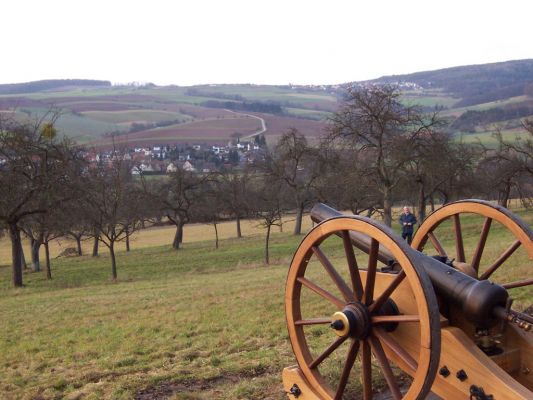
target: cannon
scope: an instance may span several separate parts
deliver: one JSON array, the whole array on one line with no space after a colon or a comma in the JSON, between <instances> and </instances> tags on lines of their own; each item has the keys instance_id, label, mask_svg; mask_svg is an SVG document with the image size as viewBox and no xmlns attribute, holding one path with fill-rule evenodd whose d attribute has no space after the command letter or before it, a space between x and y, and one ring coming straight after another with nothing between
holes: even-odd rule
<instances>
[{"instance_id":1,"label":"cannon","mask_svg":"<svg viewBox=\"0 0 533 400\"><path fill-rule=\"evenodd\" d=\"M293 256L286 282L285 309L289 338L297 364L283 369L283 386L289 398L302 400L347 399L423 399L427 398L489 400L533 399L533 320L530 313L512 310L513 293L522 300L531 300L531 261L533 257L533 233L526 223L506 209L481 200L465 200L446 205L429 215L416 232L411 247L390 229L369 218L345 215L323 204L316 204L309 215L317 224L304 238ZM517 264L512 273L505 266ZM500 249L501 242L510 246ZM467 258L467 248L472 250Z\"/></svg>"}]
</instances>

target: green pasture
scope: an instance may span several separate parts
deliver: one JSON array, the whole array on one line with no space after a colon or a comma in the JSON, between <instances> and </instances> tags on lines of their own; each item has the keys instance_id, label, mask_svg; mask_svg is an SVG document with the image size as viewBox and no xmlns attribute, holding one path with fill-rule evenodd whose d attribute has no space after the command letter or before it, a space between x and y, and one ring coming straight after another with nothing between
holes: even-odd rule
<instances>
[{"instance_id":1,"label":"green pasture","mask_svg":"<svg viewBox=\"0 0 533 400\"><path fill-rule=\"evenodd\" d=\"M292 90L287 88L283 88L275 86L251 85L214 85L212 86L199 86L195 87L199 92L208 94L213 93L231 95L240 95L247 100L268 101L281 102L279 103L288 102L296 104L303 108L306 108L306 103L320 104L324 104L328 106L336 102L336 98L328 93L322 93L317 91L305 90ZM209 97L199 97L205 100ZM224 99L214 99L220 101L224 101Z\"/></svg>"},{"instance_id":2,"label":"green pasture","mask_svg":"<svg viewBox=\"0 0 533 400\"><path fill-rule=\"evenodd\" d=\"M65 111L62 111L56 123L58 133L74 139L79 143L84 143L88 141L93 140L106 133L119 130L125 130L125 128L115 124L91 118ZM50 109L46 108L22 107L11 114L19 121L38 120L49 113Z\"/></svg>"},{"instance_id":3,"label":"green pasture","mask_svg":"<svg viewBox=\"0 0 533 400\"><path fill-rule=\"evenodd\" d=\"M321 121L326 119L331 116L331 113L326 112L322 111L311 110L302 108L291 108L285 108L285 110L289 116L293 116L300 117L317 120Z\"/></svg>"},{"instance_id":4,"label":"green pasture","mask_svg":"<svg viewBox=\"0 0 533 400\"><path fill-rule=\"evenodd\" d=\"M459 99L448 96L432 96L423 94L417 95L407 94L403 100L407 104L414 104L419 105L425 107L440 107L452 108L454 104L458 102Z\"/></svg>"},{"instance_id":5,"label":"green pasture","mask_svg":"<svg viewBox=\"0 0 533 400\"><path fill-rule=\"evenodd\" d=\"M139 93L140 88L128 87L79 87L65 90L49 91L30 93L7 95L2 95L8 97L21 97L21 96L33 99L46 99L51 98L74 97L80 97L87 98L101 96L112 96Z\"/></svg>"},{"instance_id":6,"label":"green pasture","mask_svg":"<svg viewBox=\"0 0 533 400\"><path fill-rule=\"evenodd\" d=\"M489 148L497 148L498 142L494 135L495 129L489 131L472 133L468 133L456 134L455 138L457 141L461 141L465 143L480 143ZM528 138L527 133L522 129L505 129L501 131L504 141L509 142L514 142L519 138L524 139Z\"/></svg>"},{"instance_id":7,"label":"green pasture","mask_svg":"<svg viewBox=\"0 0 533 400\"><path fill-rule=\"evenodd\" d=\"M0 326L0 398L37 398L117 398L130 399L141 390L166 382L184 386L174 398L283 398L278 378L282 367L292 362L283 317L283 283L289 256L299 239L275 234L272 251L277 264L266 268L262 263L262 238L224 241L220 249L215 252L212 241L193 244L176 253L168 247L156 247L119 255L119 283L109 282L109 260L105 255L96 260L87 257L54 261L54 280L46 283L41 274L25 274L27 288L19 290L5 289L5 284L9 279L9 268L1 267L0 274L4 289L0 293L0 320L9 322Z\"/></svg>"},{"instance_id":8,"label":"green pasture","mask_svg":"<svg viewBox=\"0 0 533 400\"><path fill-rule=\"evenodd\" d=\"M509 105L523 102L528 100L528 96L520 96L512 97L507 99L494 101L476 105L465 107L451 108L453 109L443 111L441 115L445 116L451 115L458 116L465 112L469 110L478 111L482 111L487 110L492 108L501 107Z\"/></svg>"},{"instance_id":9,"label":"green pasture","mask_svg":"<svg viewBox=\"0 0 533 400\"><path fill-rule=\"evenodd\" d=\"M77 142L82 143L93 140L108 132L117 131L123 131L127 129L119 125L97 120L83 116L70 113L65 113L60 117L56 124L58 131L72 138L76 139Z\"/></svg>"},{"instance_id":10,"label":"green pasture","mask_svg":"<svg viewBox=\"0 0 533 400\"><path fill-rule=\"evenodd\" d=\"M109 259L103 247L102 256L52 259L54 280L46 281L42 273L25 273L25 288L17 289L10 288L10 269L6 264L0 267L0 399L113 399L152 398L162 394L172 399L285 399L281 384L281 371L286 366L295 364L286 329L283 299L286 274L292 255L301 239L288 233L274 232L271 245L272 265L263 265L264 235L255 234L239 239L223 239L218 250L214 248L212 228L206 226L201 241L186 243L180 251L174 251L167 245L157 245L118 253L118 283L111 282ZM532 262L519 250L495 276L495 280L515 280L527 276ZM501 226L494 224L490 232L483 261L497 257L513 240ZM461 219L468 259L479 238L479 218L467 216ZM321 247L347 279L340 243L336 238L330 238ZM323 326L311 326L309 334L310 345L318 351L331 342L331 331ZM451 225L444 223L436 234L446 250L452 253L454 245ZM532 289L514 289L515 307L522 310L533 302ZM306 291L303 296L306 311L317 314L324 306L321 298ZM323 374L330 380L341 374L337 362L344 358L342 349L324 367ZM319 264L313 260L308 268L318 282L329 288L328 278ZM521 216L530 224L533 220L532 212L520 211ZM358 391L358 379L353 377L349 392ZM375 388L384 383L376 369ZM364 265L364 256L357 252L358 261ZM356 363L354 374L360 369Z\"/></svg>"},{"instance_id":11,"label":"green pasture","mask_svg":"<svg viewBox=\"0 0 533 400\"><path fill-rule=\"evenodd\" d=\"M115 124L134 123L132 122L152 123L179 119L182 120L189 120L192 118L187 115L178 113L160 110L142 109L137 110L119 111L86 111L81 114L89 118L109 123Z\"/></svg>"}]
</instances>

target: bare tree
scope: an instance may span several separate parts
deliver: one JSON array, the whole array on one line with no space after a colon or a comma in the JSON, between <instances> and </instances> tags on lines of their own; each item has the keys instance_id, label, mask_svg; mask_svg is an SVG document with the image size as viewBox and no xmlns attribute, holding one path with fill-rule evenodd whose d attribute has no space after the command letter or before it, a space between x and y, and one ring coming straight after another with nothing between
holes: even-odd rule
<instances>
[{"instance_id":1,"label":"bare tree","mask_svg":"<svg viewBox=\"0 0 533 400\"><path fill-rule=\"evenodd\" d=\"M242 238L241 219L246 216L249 212L248 198L249 184L251 177L251 172L247 169L242 170L230 169L223 169L216 177L217 192L218 192L221 199L226 213L234 218L236 223L236 233L238 238Z\"/></svg>"},{"instance_id":2,"label":"bare tree","mask_svg":"<svg viewBox=\"0 0 533 400\"><path fill-rule=\"evenodd\" d=\"M526 191L530 185L533 175L533 121L525 121L523 125L526 131L526 137L517 139L511 142L505 140L500 130L497 130L494 134L498 144L496 149L487 149L486 156L480 163L480 168L481 172L485 172L486 179L490 182L490 187L497 189L498 203L506 208L513 191L521 199L524 205L529 205L531 194Z\"/></svg>"},{"instance_id":3,"label":"bare tree","mask_svg":"<svg viewBox=\"0 0 533 400\"><path fill-rule=\"evenodd\" d=\"M5 190L0 198L0 222L8 226L12 247L13 286L23 286L22 270L21 223L31 215L44 214L70 197L67 189L76 178L71 173L77 169L69 167L73 161L71 149L72 143L65 139L55 140L53 126L58 114L48 115L49 119L42 119L29 123L22 123L0 117L0 185L10 190ZM49 195L54 192L54 196Z\"/></svg>"},{"instance_id":4,"label":"bare tree","mask_svg":"<svg viewBox=\"0 0 533 400\"><path fill-rule=\"evenodd\" d=\"M284 187L292 193L293 200L296 212L296 221L294 231L295 236L301 234L301 229L304 209L316 196L313 191L313 186L320 176L322 172L322 165L317 149L308 145L306 137L294 128L283 134L272 151L267 154L263 167L265 173L269 174L282 182Z\"/></svg>"},{"instance_id":5,"label":"bare tree","mask_svg":"<svg viewBox=\"0 0 533 400\"><path fill-rule=\"evenodd\" d=\"M113 280L117 280L117 272L115 246L117 242L125 240L128 235L139 229L143 214L144 193L131 177L129 165L123 158L119 152L116 152L110 164L91 170L85 185L85 196L83 208L85 214L84 218L88 220L96 231L99 241L107 247L110 254Z\"/></svg>"},{"instance_id":6,"label":"bare tree","mask_svg":"<svg viewBox=\"0 0 533 400\"><path fill-rule=\"evenodd\" d=\"M379 192L376 188L373 180L367 171L365 158L366 154L341 149L329 148L322 146L321 150L325 155L325 163L321 174L314 187L317 196L320 201L334 206L338 209L349 209L354 214L366 214L368 217L382 210L381 197Z\"/></svg>"},{"instance_id":7,"label":"bare tree","mask_svg":"<svg viewBox=\"0 0 533 400\"><path fill-rule=\"evenodd\" d=\"M191 219L191 215L192 209L202 192L202 186L209 177L180 169L175 172L168 175L167 180L160 184L152 188L151 192L152 201L159 203L161 210L176 227L173 243L173 248L178 250L183 240L183 228Z\"/></svg>"},{"instance_id":8,"label":"bare tree","mask_svg":"<svg viewBox=\"0 0 533 400\"><path fill-rule=\"evenodd\" d=\"M368 88L349 88L341 107L332 115L329 133L330 140L339 140L349 145L353 152L365 153L368 155L365 159L368 164L368 176L372 178L381 195L384 213L384 221L387 226L391 226L392 220L392 209L394 198L394 191L400 181L403 168L413 157L411 149L416 146L416 142L440 124L437 111L428 116L422 112L421 108L413 105L406 105L400 101L400 93L397 87L389 86L376 86Z\"/></svg>"},{"instance_id":9,"label":"bare tree","mask_svg":"<svg viewBox=\"0 0 533 400\"><path fill-rule=\"evenodd\" d=\"M258 174L251 197L251 203L253 206L253 213L260 220L259 225L267 229L265 241L265 264L270 264L270 258L269 249L271 230L273 226L281 226L281 220L283 208L283 193L281 189L281 181L274 179L267 179L269 178Z\"/></svg>"},{"instance_id":10,"label":"bare tree","mask_svg":"<svg viewBox=\"0 0 533 400\"><path fill-rule=\"evenodd\" d=\"M207 223L213 226L215 234L215 248L219 249L219 244L218 225L222 218L227 208L224 199L224 191L225 187L219 185L217 180L210 180L201 185L201 192L194 204L194 206L190 213L191 219L195 221Z\"/></svg>"},{"instance_id":11,"label":"bare tree","mask_svg":"<svg viewBox=\"0 0 533 400\"><path fill-rule=\"evenodd\" d=\"M32 261L35 261L40 264L39 255L40 246L43 246L45 250L45 270L47 279L52 279L50 252L49 245L51 241L59 237L64 236L65 230L69 223L69 220L63 209L54 208L45 213L34 214L28 217L22 228L25 233L33 239L32 250L37 254L32 254ZM34 256L37 260L33 260Z\"/></svg>"},{"instance_id":12,"label":"bare tree","mask_svg":"<svg viewBox=\"0 0 533 400\"><path fill-rule=\"evenodd\" d=\"M448 197L452 195L451 190L453 190L453 195L459 195L469 184L482 154L482 149L479 145L456 142L449 133L435 130L429 132L414 143L410 148L404 151L411 151L412 159L404 165L404 176L400 184L399 195L409 203L417 204L418 219L420 223L426 218L426 208L428 201L432 204L435 193L439 190Z\"/></svg>"}]
</instances>

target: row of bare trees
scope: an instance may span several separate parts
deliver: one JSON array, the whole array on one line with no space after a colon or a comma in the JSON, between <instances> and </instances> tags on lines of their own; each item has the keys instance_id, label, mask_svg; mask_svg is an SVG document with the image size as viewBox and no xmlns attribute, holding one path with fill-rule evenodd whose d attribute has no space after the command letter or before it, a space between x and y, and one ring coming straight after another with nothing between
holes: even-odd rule
<instances>
[{"instance_id":1,"label":"row of bare trees","mask_svg":"<svg viewBox=\"0 0 533 400\"><path fill-rule=\"evenodd\" d=\"M403 203L415 204L421 221L425 218L426 204L444 203L459 197L480 197L496 199L506 206L510 197L519 196L527 203L532 194L533 149L533 122L524 121L524 129L528 136L519 141L507 142L501 133L496 133L497 149L488 149L479 144L466 144L451 138L437 112L427 115L419 107L403 103L397 88L384 86L360 90L348 90L339 111L333 115L323 138L309 143L304 133L292 129L285 133L274 146L267 150L261 162L240 169L223 169L215 173L203 174L179 170L161 179L147 181L131 176L132 165L116 149L108 162L95 165L85 162L82 149L65 139L58 139L54 128L55 116L29 124L6 119L0 120L0 183L4 191L0 199L0 225L8 231L12 246L13 285L22 286L23 256L21 234L30 238L33 270L40 271L39 250L44 246L46 258L45 269L47 277L51 278L49 242L64 235L74 238L81 256L81 240L94 239L93 256L98 254L98 242L109 250L113 280L117 278L116 243L124 240L128 249L131 234L148 224L167 223L176 227L172 245L177 251L183 241L184 226L192 221L213 224L218 248L218 222L231 219L235 221L237 238L242 236L241 219L254 217L266 228L265 261L269 262L269 240L272 227L282 225L282 213L293 212L295 216L295 234L301 234L303 213L315 201L326 202L340 209L348 209L357 214L381 214L385 223L391 226L393 205Z\"/></svg>"},{"instance_id":2,"label":"row of bare trees","mask_svg":"<svg viewBox=\"0 0 533 400\"><path fill-rule=\"evenodd\" d=\"M114 249L116 242L128 237L138 226L144 215L143 191L132 178L128 167L120 157L116 157L109 165L89 165L84 159L82 149L67 139L58 139L53 125L57 114L49 114L48 118L25 124L10 118L0 118L0 184L3 190L0 200L0 226L8 230L12 249L13 286L19 287L23 285L24 255L21 238L24 233L31 241L32 266L35 272L42 270L39 255L42 246L45 250L46 259L45 268L47 278L52 279L49 244L55 238L69 235L76 239L81 254L81 240L91 236L108 247L111 256L113 279L117 277Z\"/></svg>"}]
</instances>

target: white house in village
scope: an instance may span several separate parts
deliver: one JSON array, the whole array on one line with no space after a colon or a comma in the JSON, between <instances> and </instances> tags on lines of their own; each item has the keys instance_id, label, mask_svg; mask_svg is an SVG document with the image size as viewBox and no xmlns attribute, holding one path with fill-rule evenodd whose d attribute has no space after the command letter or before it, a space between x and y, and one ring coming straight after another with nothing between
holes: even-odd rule
<instances>
[{"instance_id":1,"label":"white house in village","mask_svg":"<svg viewBox=\"0 0 533 400\"><path fill-rule=\"evenodd\" d=\"M196 169L188 160L183 164L182 169L189 172L195 172L196 170Z\"/></svg>"},{"instance_id":2,"label":"white house in village","mask_svg":"<svg viewBox=\"0 0 533 400\"><path fill-rule=\"evenodd\" d=\"M167 166L166 171L167 175L168 173L172 173L177 171L177 169L176 165L173 164L175 163L171 163Z\"/></svg>"}]
</instances>

